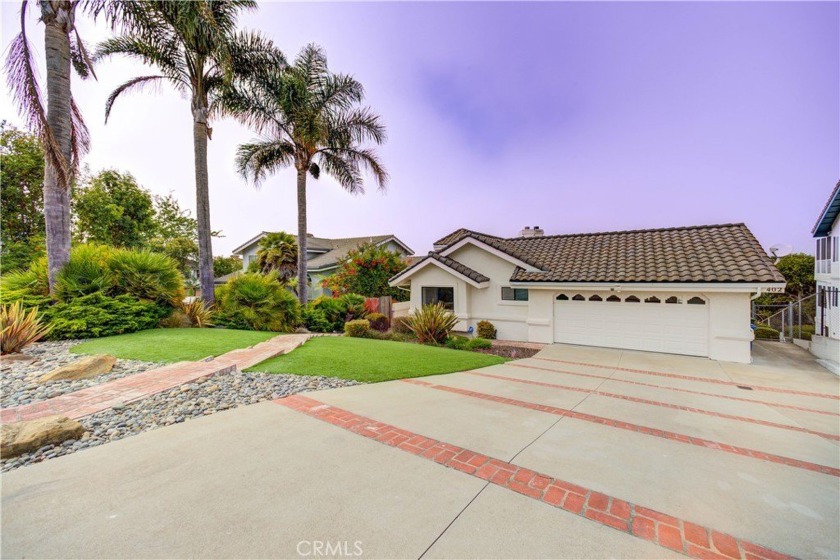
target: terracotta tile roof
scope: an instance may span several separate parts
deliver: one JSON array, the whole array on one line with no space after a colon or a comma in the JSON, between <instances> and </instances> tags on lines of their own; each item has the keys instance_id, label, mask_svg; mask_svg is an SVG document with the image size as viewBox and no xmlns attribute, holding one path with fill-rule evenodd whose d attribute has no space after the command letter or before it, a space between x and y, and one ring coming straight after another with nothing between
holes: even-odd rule
<instances>
[{"instance_id":1,"label":"terracotta tile roof","mask_svg":"<svg viewBox=\"0 0 840 560\"><path fill-rule=\"evenodd\" d=\"M446 257L434 252L430 252L426 257L420 259L400 273L394 276L392 280L403 276L417 267L426 261L430 259L434 260L470 279L478 283L489 282L489 278L482 274L453 259Z\"/></svg>"},{"instance_id":2,"label":"terracotta tile roof","mask_svg":"<svg viewBox=\"0 0 840 560\"><path fill-rule=\"evenodd\" d=\"M451 245L468 236L473 237L539 269L536 273L519 268L511 276L512 281L535 282L785 282L783 278L753 235L743 223L659 229L515 238L503 239L461 229L448 237Z\"/></svg>"}]
</instances>

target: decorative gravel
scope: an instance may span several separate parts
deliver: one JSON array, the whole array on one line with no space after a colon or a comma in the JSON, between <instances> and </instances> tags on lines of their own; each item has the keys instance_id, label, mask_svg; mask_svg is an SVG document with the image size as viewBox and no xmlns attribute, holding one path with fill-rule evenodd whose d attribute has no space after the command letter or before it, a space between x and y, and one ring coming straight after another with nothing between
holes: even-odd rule
<instances>
[{"instance_id":1,"label":"decorative gravel","mask_svg":"<svg viewBox=\"0 0 840 560\"><path fill-rule=\"evenodd\" d=\"M0 378L2 378L2 396L0 400L0 408L12 407L51 398L161 366L157 363L118 359L109 373L87 379L73 380L61 380L39 383L38 378L56 368L81 359L83 355L69 353L69 349L82 341L76 340L34 343L23 350L23 354L32 357L35 361L22 361L11 359L0 359Z\"/></svg>"},{"instance_id":2,"label":"decorative gravel","mask_svg":"<svg viewBox=\"0 0 840 560\"><path fill-rule=\"evenodd\" d=\"M79 440L68 440L59 445L45 446L35 452L2 461L2 472L128 437L139 433L209 415L228 409L301 392L358 385L358 382L336 378L273 374L235 372L216 375L204 381L183 385L128 405L120 405L80 420L87 431Z\"/></svg>"}]
</instances>

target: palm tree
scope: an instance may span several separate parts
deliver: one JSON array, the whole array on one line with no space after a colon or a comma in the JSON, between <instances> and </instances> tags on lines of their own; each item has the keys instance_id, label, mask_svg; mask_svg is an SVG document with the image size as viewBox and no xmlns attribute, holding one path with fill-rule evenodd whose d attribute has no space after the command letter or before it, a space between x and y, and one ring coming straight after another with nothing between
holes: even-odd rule
<instances>
[{"instance_id":1,"label":"palm tree","mask_svg":"<svg viewBox=\"0 0 840 560\"><path fill-rule=\"evenodd\" d=\"M78 169L79 159L89 148L89 134L71 92L71 65L83 79L93 73L92 65L74 24L77 2L68 0L40 1L40 20L45 26L47 104L45 109L40 86L37 81L33 53L26 34L27 0L23 0L21 8L21 31L12 42L6 61L7 80L14 99L29 129L38 134L44 149L45 168L43 189L49 286L52 293L57 273L69 260L71 237L70 204L70 185Z\"/></svg>"},{"instance_id":2,"label":"palm tree","mask_svg":"<svg viewBox=\"0 0 840 560\"><path fill-rule=\"evenodd\" d=\"M283 56L270 42L254 33L235 31L239 12L257 7L254 0L139 1L143 13L121 35L104 41L97 49L96 59L119 55L124 55L156 68L157 74L140 76L129 80L113 90L106 103L106 121L117 98L123 93L156 83L167 82L190 99L193 122L193 133L199 254L199 278L203 299L209 305L214 302L214 294L207 156L207 144L213 132L209 125L212 117L217 114L216 97L223 86L234 76L244 76L262 69L286 65Z\"/></svg>"},{"instance_id":3,"label":"palm tree","mask_svg":"<svg viewBox=\"0 0 840 560\"><path fill-rule=\"evenodd\" d=\"M250 176L258 186L268 174L293 164L297 175L298 231L298 297L304 305L307 301L307 211L306 196L307 174L318 180L322 171L331 176L346 190L352 193L364 193L363 170L370 171L381 189L385 187L388 176L375 151L364 146L368 141L379 145L385 141L385 129L378 115L368 108L360 106L364 98L363 86L351 76L329 73L325 52L317 45L308 45L299 54L293 65L281 70L235 81L222 97L220 104L223 110L254 128L261 138L238 147L236 162L239 171L247 180Z\"/></svg>"},{"instance_id":4,"label":"palm tree","mask_svg":"<svg viewBox=\"0 0 840 560\"><path fill-rule=\"evenodd\" d=\"M296 239L291 235L285 232L267 233L259 242L259 248L256 253L256 266L259 271L265 274L275 271L279 280L285 284L297 274L298 247Z\"/></svg>"}]
</instances>

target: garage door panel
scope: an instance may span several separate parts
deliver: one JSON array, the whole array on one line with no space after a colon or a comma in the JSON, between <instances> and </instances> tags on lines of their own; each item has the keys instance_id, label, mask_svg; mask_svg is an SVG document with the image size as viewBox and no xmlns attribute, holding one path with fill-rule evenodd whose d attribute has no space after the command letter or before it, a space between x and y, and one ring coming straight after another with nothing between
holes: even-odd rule
<instances>
[{"instance_id":1,"label":"garage door panel","mask_svg":"<svg viewBox=\"0 0 840 560\"><path fill-rule=\"evenodd\" d=\"M643 303L646 294L634 294L643 302L572 301L555 301L554 318L555 342L702 356L708 356L708 306L684 303L697 294L676 294L682 303L669 304L664 302L668 296L658 296L662 303ZM604 301L611 294L599 294Z\"/></svg>"}]
</instances>

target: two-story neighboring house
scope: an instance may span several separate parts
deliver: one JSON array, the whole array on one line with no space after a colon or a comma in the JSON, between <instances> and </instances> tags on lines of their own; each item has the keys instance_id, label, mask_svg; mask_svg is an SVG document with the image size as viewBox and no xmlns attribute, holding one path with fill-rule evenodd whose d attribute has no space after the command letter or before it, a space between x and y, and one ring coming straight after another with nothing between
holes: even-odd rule
<instances>
[{"instance_id":1,"label":"two-story neighboring house","mask_svg":"<svg viewBox=\"0 0 840 560\"><path fill-rule=\"evenodd\" d=\"M307 244L307 257L309 281L310 288L308 292L309 299L313 299L322 295L331 295L328 290L321 287L321 280L331 275L337 270L340 260L346 256L350 251L366 243L372 243L379 246L383 246L404 256L409 256L413 254L413 250L392 234L333 239L316 237L309 233ZM263 231L233 250L232 254L241 256L243 263L243 271L247 271L250 264L255 261L260 242L269 232ZM216 279L217 284L226 282L230 275Z\"/></svg>"},{"instance_id":2,"label":"two-story neighboring house","mask_svg":"<svg viewBox=\"0 0 840 560\"><path fill-rule=\"evenodd\" d=\"M815 326L815 335L812 339L811 350L817 357L835 362L840 362L840 288L840 225L840 182L839 180L811 232L816 239L815 277L817 294Z\"/></svg>"}]
</instances>

